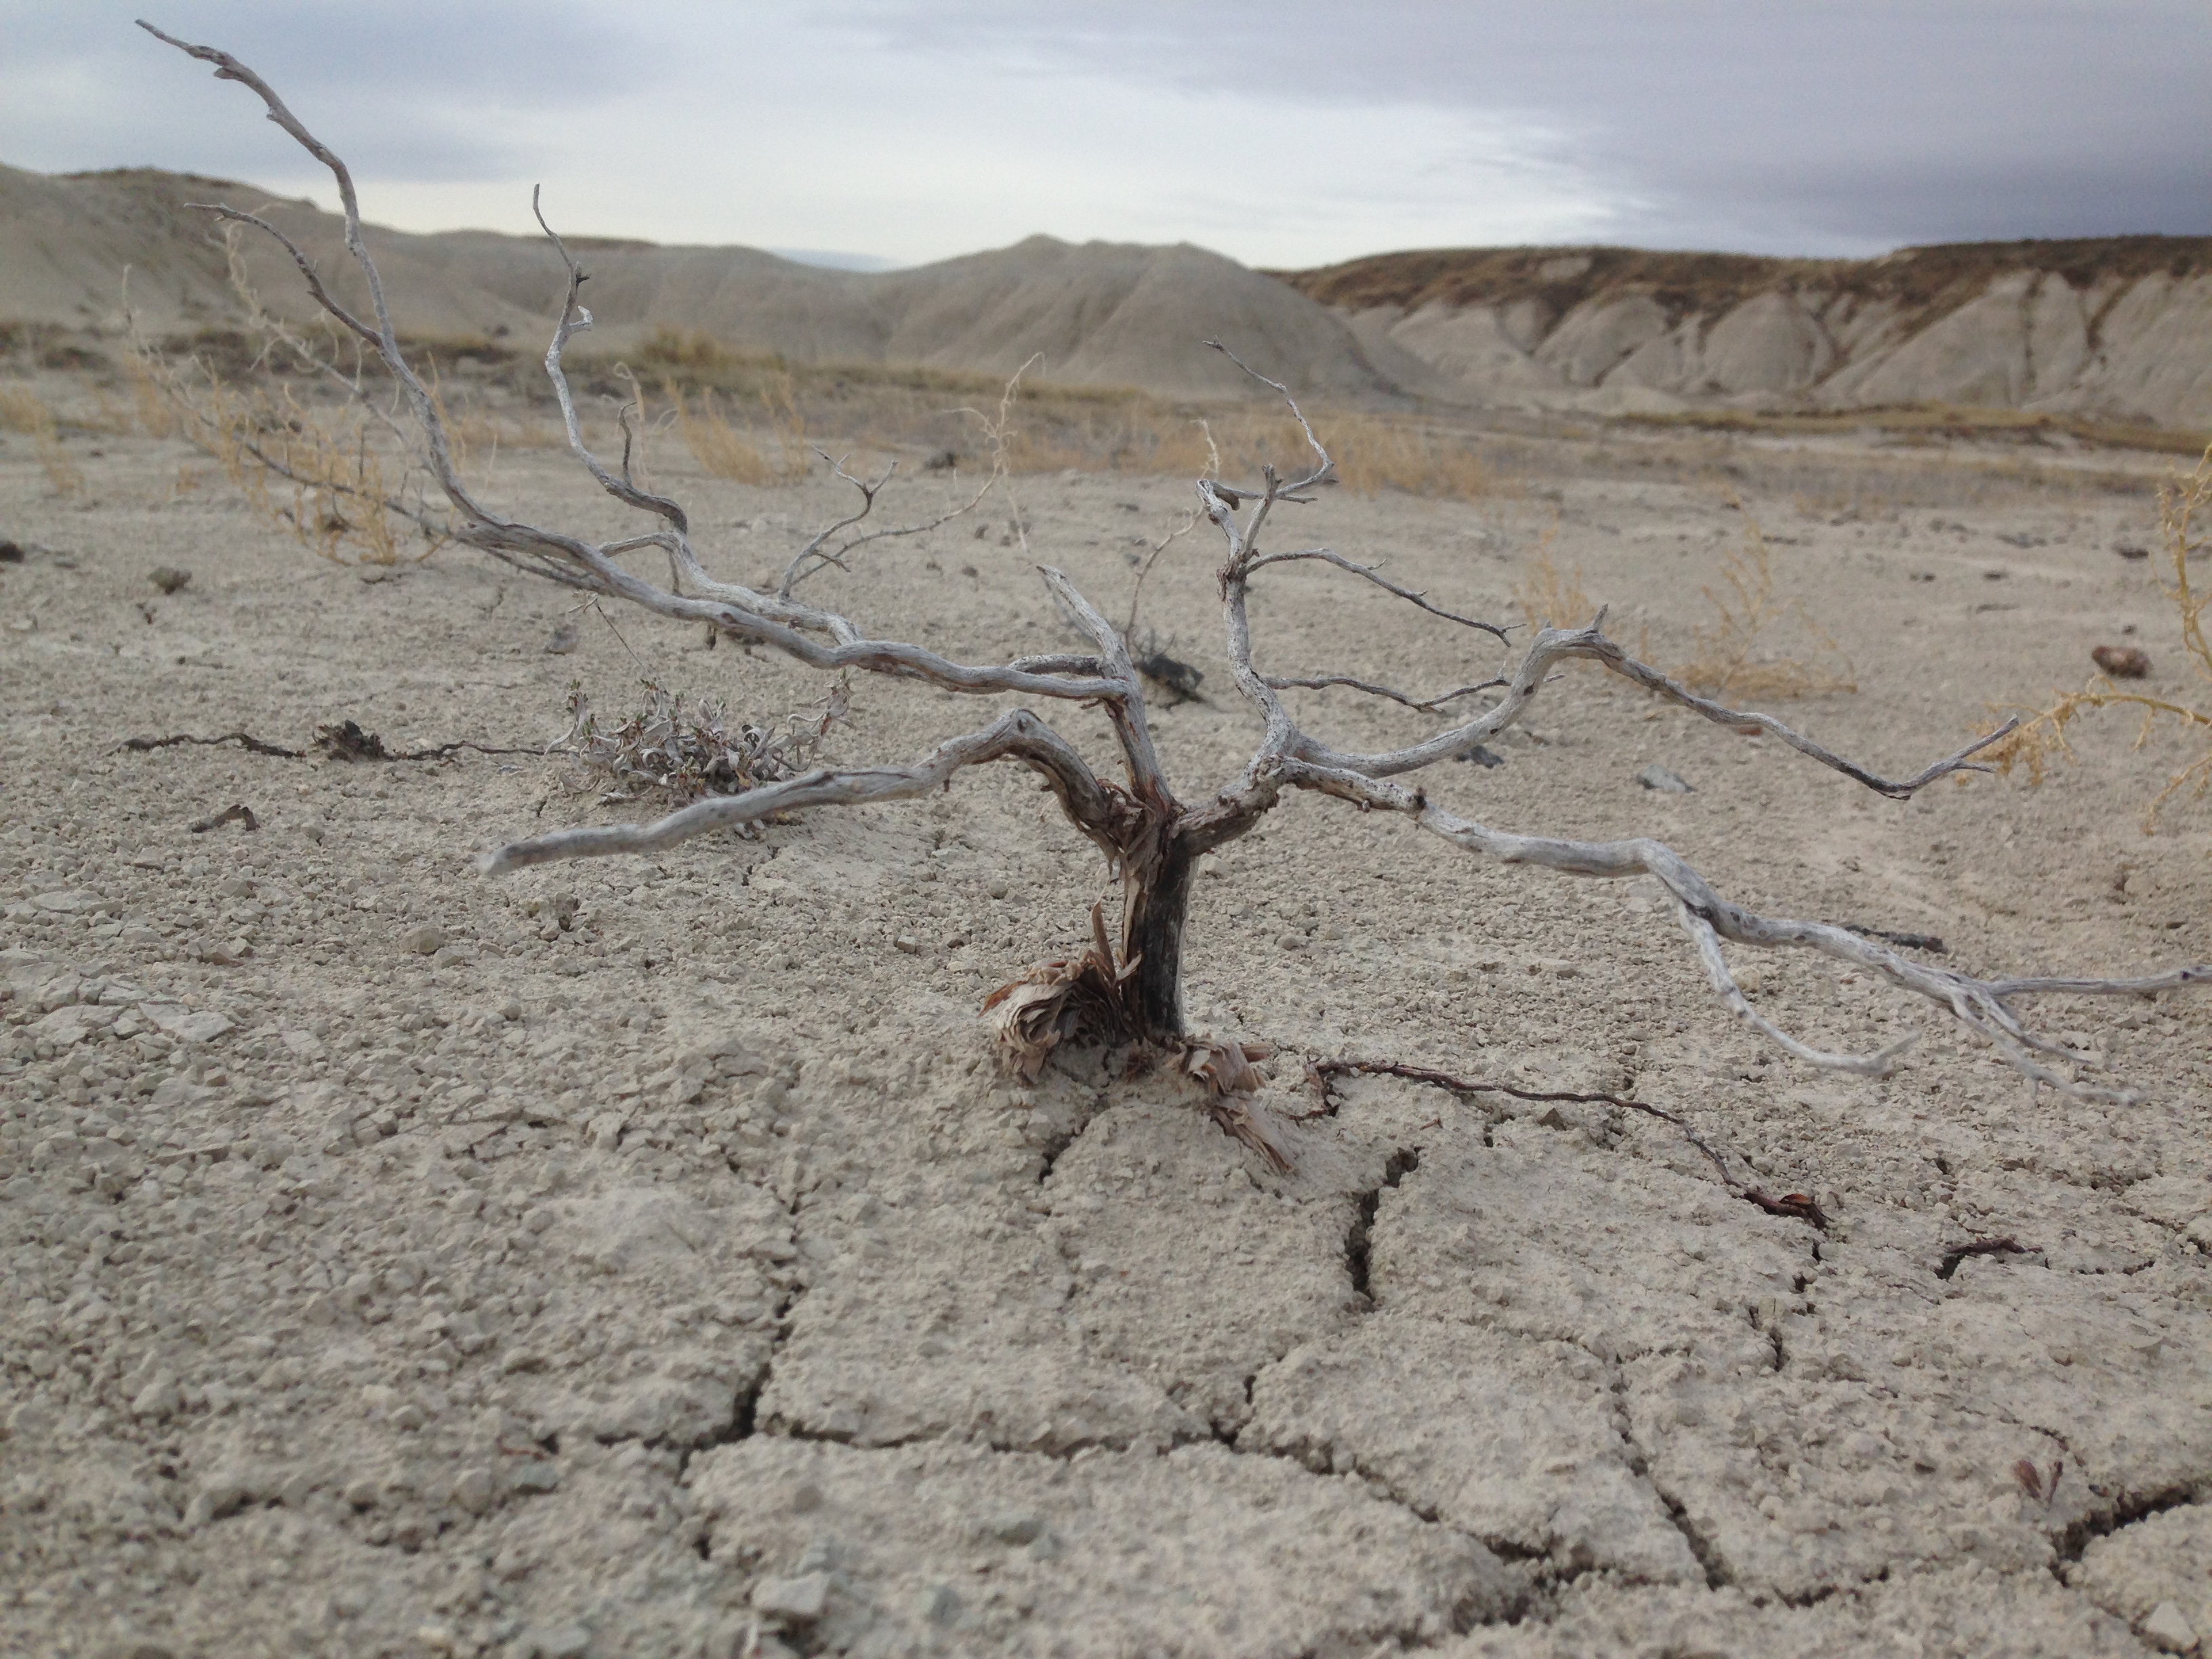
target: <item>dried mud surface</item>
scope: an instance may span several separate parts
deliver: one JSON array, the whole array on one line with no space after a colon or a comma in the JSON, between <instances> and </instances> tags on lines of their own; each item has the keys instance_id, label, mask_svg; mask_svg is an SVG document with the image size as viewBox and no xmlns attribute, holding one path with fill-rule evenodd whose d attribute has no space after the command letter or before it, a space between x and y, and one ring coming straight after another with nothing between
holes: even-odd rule
<instances>
[{"instance_id":1,"label":"dried mud surface","mask_svg":"<svg viewBox=\"0 0 2212 1659\"><path fill-rule=\"evenodd\" d=\"M541 755L572 678L614 710L641 674L769 712L822 695L802 672L635 616L568 616L571 597L452 551L381 581L323 564L255 520L173 446L106 439L80 501L55 498L23 438L0 447L0 532L33 550L0 571L0 1646L52 1655L444 1654L2135 1654L2212 1632L2212 1004L2050 1008L2148 1094L2126 1109L2043 1097L1941 1026L1884 1082L1808 1073L1731 1022L1650 891L1480 865L1404 827L1297 799L1206 871L1190 937L1193 1024L1305 1054L1389 1057L1540 1087L1626 1092L1680 1114L1771 1191L1815 1197L1827 1229L1741 1201L1669 1124L1606 1108L1471 1103L1387 1079L1346 1084L1336 1114L1291 1125L1297 1173L1272 1174L1171 1083L1079 1055L1024 1088L994 1070L975 1007L1017 966L1076 945L1103 872L1025 773L992 768L929 802L833 814L663 855L474 878L471 854L533 828L616 817ZM1959 965L2127 973L2212 957L2205 815L2183 805L2148 839L2136 816L2175 755L2111 725L2042 790L1981 778L1903 805L1582 672L1549 688L1494 768L1439 768L1429 787L1456 811L1504 827L1667 839L1731 895L1771 911L1941 937ZM1825 507L1742 485L1784 580L1849 653L1859 687L1780 711L1893 775L1955 748L1984 706L2079 682L2094 644L2144 643L2157 687L2187 684L2149 568L2110 550L2150 532L2148 495L2005 490L1960 460L1960 507ZM1373 556L1456 608L1503 615L1545 532L1626 641L1679 661L1743 516L1716 484L1583 477L1561 472L1480 506L1329 496L1284 532ZM1055 647L1063 630L1000 510L823 580L863 619L980 656ZM1491 672L1488 653L1330 573L1297 568L1261 591L1256 620L1269 665L1443 687ZM1118 612L1137 539L1173 526L1186 484L1076 475L1022 481L1033 548ZM1813 1040L1875 1047L1925 1017L1814 963L1768 959L1747 976L1767 1012ZM679 477L720 568L757 579L833 503L819 486L770 493ZM291 748L345 718L404 748L463 740L532 752L382 765L116 744L131 735L244 732ZM996 712L940 693L861 681L840 758L908 757ZM1187 799L1228 775L1253 738L1243 708L1222 696L1158 711L1160 744ZM1161 563L1146 614L1220 688L1210 548L1191 538ZM502 459L498 491L606 532L618 521L548 456ZM1316 726L1363 740L1425 728L1338 692L1314 695ZM1283 1114L1310 1106L1291 1057L1270 1096ZM1043 711L1103 757L1095 712ZM261 826L189 827L237 803ZM1638 787L1657 763L1693 793Z\"/></svg>"}]
</instances>

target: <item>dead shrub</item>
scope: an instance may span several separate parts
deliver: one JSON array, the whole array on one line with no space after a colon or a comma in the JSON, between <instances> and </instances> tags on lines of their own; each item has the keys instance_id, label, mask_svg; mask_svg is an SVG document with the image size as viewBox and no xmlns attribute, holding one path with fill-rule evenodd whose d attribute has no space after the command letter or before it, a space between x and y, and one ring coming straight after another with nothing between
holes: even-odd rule
<instances>
[{"instance_id":1,"label":"dead shrub","mask_svg":"<svg viewBox=\"0 0 2212 1659\"><path fill-rule=\"evenodd\" d=\"M572 688L568 702L571 727L548 751L574 757L580 769L571 784L579 793L598 789L602 805L649 799L681 805L710 795L730 795L798 776L819 759L830 731L849 720L849 683L842 676L823 700L781 720L732 720L723 703L709 700L690 701L652 678L642 680L644 702L613 725L603 724L580 685ZM757 838L757 825L739 826L740 836Z\"/></svg>"}]
</instances>

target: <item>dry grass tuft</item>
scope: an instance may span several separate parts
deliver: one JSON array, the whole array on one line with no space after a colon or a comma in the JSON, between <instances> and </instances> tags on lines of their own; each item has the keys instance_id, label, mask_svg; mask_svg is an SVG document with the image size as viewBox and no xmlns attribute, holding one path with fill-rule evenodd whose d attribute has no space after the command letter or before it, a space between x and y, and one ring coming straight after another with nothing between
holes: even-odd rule
<instances>
[{"instance_id":1,"label":"dry grass tuft","mask_svg":"<svg viewBox=\"0 0 2212 1659\"><path fill-rule=\"evenodd\" d=\"M60 439L57 417L43 400L32 392L0 389L0 429L30 435L51 489L64 498L76 496L84 487L83 474L68 457Z\"/></svg>"},{"instance_id":2,"label":"dry grass tuft","mask_svg":"<svg viewBox=\"0 0 2212 1659\"><path fill-rule=\"evenodd\" d=\"M132 377L152 388L175 416L173 431L216 462L255 514L332 562L392 565L420 561L436 548L433 540L413 550L404 543L417 525L400 492L410 493L419 512L422 493L409 457L361 406L335 411L312 408L298 400L289 384L238 387L211 364L193 357L178 362L137 341Z\"/></svg>"},{"instance_id":3,"label":"dry grass tuft","mask_svg":"<svg viewBox=\"0 0 2212 1659\"><path fill-rule=\"evenodd\" d=\"M2212 712L2146 693L2123 690L2111 675L2100 672L2080 690L2054 694L2054 702L2039 710L2002 710L2027 715L2020 727L1981 756L2003 774L2023 769L2032 787L2043 781L2057 759L2074 760L2067 728L2081 714L2115 708L2134 708L2141 717L2133 747L2144 750L2164 721L2206 744L2204 750L2176 770L2143 811L2143 833L2154 833L2161 809L2184 792L2201 799L2212 791ZM2175 605L2183 648L2194 665L2200 683L2212 688L2212 643L2208 643L2204 619L2212 593L2200 593L2191 583L2188 562L2207 546L2198 520L2212 501L2212 447L2206 448L2191 475L2172 477L2159 489L2160 526L2173 577L2160 586ZM1980 728L1985 732L1997 729L1993 721Z\"/></svg>"},{"instance_id":4,"label":"dry grass tuft","mask_svg":"<svg viewBox=\"0 0 2212 1659\"><path fill-rule=\"evenodd\" d=\"M714 390L703 390L690 398L673 380L664 384L664 392L672 401L678 436L709 477L759 486L796 483L807 477L810 463L806 420L798 405L792 376L786 373L757 393L762 418L759 430L741 430L723 415Z\"/></svg>"},{"instance_id":5,"label":"dry grass tuft","mask_svg":"<svg viewBox=\"0 0 2212 1659\"><path fill-rule=\"evenodd\" d=\"M1771 554L1759 525L1747 515L1744 541L1723 559L1721 583L1699 590L1713 611L1714 621L1696 629L1698 655L1672 670L1673 677L1695 690L1716 697L1792 698L1857 690L1849 661L1835 641L1806 613L1801 602L1778 596ZM1774 654L1776 635L1795 629L1807 656Z\"/></svg>"},{"instance_id":6,"label":"dry grass tuft","mask_svg":"<svg viewBox=\"0 0 2212 1659\"><path fill-rule=\"evenodd\" d=\"M1544 531L1528 572L1512 590L1516 603L1530 627L1571 628L1587 625L1595 615L1596 607L1583 588L1580 566L1562 572L1553 555L1559 528L1556 521Z\"/></svg>"}]
</instances>

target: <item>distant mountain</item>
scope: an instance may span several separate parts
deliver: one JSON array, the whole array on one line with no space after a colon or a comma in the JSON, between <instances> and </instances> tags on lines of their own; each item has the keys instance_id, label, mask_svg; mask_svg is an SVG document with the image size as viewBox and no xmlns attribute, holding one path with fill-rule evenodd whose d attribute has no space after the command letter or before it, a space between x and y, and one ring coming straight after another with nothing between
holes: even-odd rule
<instances>
[{"instance_id":1,"label":"distant mountain","mask_svg":"<svg viewBox=\"0 0 2212 1659\"><path fill-rule=\"evenodd\" d=\"M1275 274L1343 316L1372 351L1395 347L1427 370L1406 388L1453 400L1620 412L1719 406L1758 410L1853 409L1928 403L2058 412L2212 430L2212 239L2136 236L2094 240L1948 245L1904 249L1870 261L1789 259L1598 247L1431 251L1375 256L1320 270Z\"/></svg>"},{"instance_id":2,"label":"distant mountain","mask_svg":"<svg viewBox=\"0 0 2212 1659\"><path fill-rule=\"evenodd\" d=\"M1006 249L880 274L829 269L744 247L684 247L577 236L570 243L592 276L586 295L598 323L588 345L626 350L660 327L707 333L732 349L811 362L889 362L1000 374L1042 353L1039 377L1072 384L1138 386L1169 395L1245 395L1251 384L1202 341L1217 337L1306 390L1341 398L1390 394L1396 381L1373 364L1345 320L1292 288L1195 246L1074 246L1039 235ZM302 201L273 201L251 185L141 169L52 177L0 167L0 319L93 326L115 316L126 265L133 307L151 331L168 333L228 322L238 313L219 237L187 201L216 200L265 215L309 253L343 304L365 308L366 291L343 252L340 220ZM422 236L371 227L365 232L403 333L534 341L549 331L562 283L559 260L542 240L464 231ZM272 313L298 318L313 309L286 255L257 232L243 242L254 288Z\"/></svg>"},{"instance_id":3,"label":"distant mountain","mask_svg":"<svg viewBox=\"0 0 2212 1659\"><path fill-rule=\"evenodd\" d=\"M1201 342L1219 337L1275 378L1320 397L1606 412L1861 409L1923 404L2026 410L2212 430L2212 239L2149 236L1913 247L1868 261L1790 259L1596 247L1428 251L1379 255L1316 270L1261 273L1198 247L1066 243L1048 238L918 267L877 271L832 268L747 247L675 246L579 235L571 244L589 268L597 349L625 351L659 328L707 334L732 349L815 362L892 362L1003 375L1042 353L1041 379L1200 398L1249 395L1251 384ZM264 213L301 243L347 304L366 305L331 215L240 184L143 169L52 176L0 167L0 319L100 327L114 319L126 265L134 307L157 335L228 323L238 314L219 238L186 202L214 199ZM368 229L403 333L533 343L546 333L562 286L559 263L543 240L468 231L421 235ZM255 235L244 245L256 291L276 313L301 318L311 308L288 258Z\"/></svg>"}]
</instances>

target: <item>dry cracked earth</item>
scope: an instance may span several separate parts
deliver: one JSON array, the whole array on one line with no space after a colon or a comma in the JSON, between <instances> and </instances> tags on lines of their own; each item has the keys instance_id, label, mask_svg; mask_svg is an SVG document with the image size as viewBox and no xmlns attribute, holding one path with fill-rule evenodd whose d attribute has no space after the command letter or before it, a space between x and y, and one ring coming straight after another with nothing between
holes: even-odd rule
<instances>
[{"instance_id":1,"label":"dry cracked earth","mask_svg":"<svg viewBox=\"0 0 2212 1659\"><path fill-rule=\"evenodd\" d=\"M787 665L572 599L451 550L397 574L330 567L256 520L176 447L109 437L63 500L20 437L0 447L0 532L28 550L1 570L0 1646L37 1655L1238 1655L2142 1654L2212 1638L2212 1005L2045 1005L2145 1097L2125 1108L2039 1095L1927 1012L1817 963L1742 963L1760 1006L1811 1041L1869 1047L1929 1028L1886 1080L1806 1071L1731 1020L1652 891L1483 866L1407 829L1303 799L1212 862L1192 927L1193 1023L1282 1048L1269 1094L1297 1159L1283 1176L1220 1133L1173 1079L1079 1054L1024 1088L996 1070L975 1008L1018 966L1076 946L1104 872L1024 773L974 773L929 803L830 814L666 854L477 878L470 855L509 836L622 816L543 753L573 680L615 710L644 675L757 712L801 708L824 689ZM1849 654L1857 685L1780 711L1892 775L1956 748L1984 706L2080 682L2093 644L2143 642L2165 690L2190 684L2148 566L2112 551L2150 532L2149 493L2039 483L1967 453L1833 508L1766 477L1789 458L1738 444L1733 487L1576 461L1486 504L1326 498L1292 533L1373 556L1447 603L1503 616L1545 535L1629 642L1679 661L1747 509L1765 526L1781 578ZM2148 838L2137 813L2182 751L2077 727L2079 761L2040 788L1984 777L1901 805L1583 672L1549 688L1492 766L1439 768L1433 792L1502 827L1668 839L1733 896L1771 911L1939 937L1951 964L2130 973L2212 957L2206 817L2185 802ZM863 620L979 656L1056 647L1061 627L998 508L823 580ZM1269 665L1455 684L1496 665L1382 596L1301 568L1263 592L1256 621ZM1227 776L1254 738L1215 645L1210 549L1187 538L1160 564L1146 613L1206 695L1158 714L1162 748L1187 797ZM1173 527L1186 484L1077 475L1021 481L1034 549L1118 611L1139 539ZM679 475L719 568L757 579L834 502L823 486L763 493ZM1629 1110L1349 1079L1321 1115L1301 1056L1381 1058L1663 1107L1728 1162L1728 1182L1675 1124ZM1001 706L863 681L839 758L911 757ZM478 743L441 761L352 763L122 740L243 732L288 749L347 718L399 749ZM495 490L600 532L620 524L550 456L503 459ZM1423 730L1420 716L1310 693L1316 725L1358 740ZM1049 713L1102 755L1100 718ZM1639 787L1658 763L1692 792Z\"/></svg>"}]
</instances>

